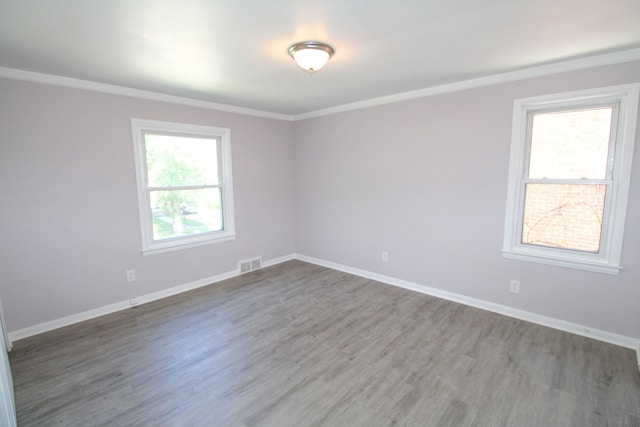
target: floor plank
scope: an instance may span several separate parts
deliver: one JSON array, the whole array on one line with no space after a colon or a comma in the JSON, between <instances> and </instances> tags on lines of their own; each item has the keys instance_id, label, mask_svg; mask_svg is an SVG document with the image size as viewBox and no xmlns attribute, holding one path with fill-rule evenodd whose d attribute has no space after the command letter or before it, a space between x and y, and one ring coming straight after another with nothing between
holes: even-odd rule
<instances>
[{"instance_id":1,"label":"floor plank","mask_svg":"<svg viewBox=\"0 0 640 427\"><path fill-rule=\"evenodd\" d=\"M285 426L638 426L640 422L640 381L634 351L476 309L298 261L291 261L163 300L18 341L10 354L19 426L33 426Z\"/></svg>"}]
</instances>

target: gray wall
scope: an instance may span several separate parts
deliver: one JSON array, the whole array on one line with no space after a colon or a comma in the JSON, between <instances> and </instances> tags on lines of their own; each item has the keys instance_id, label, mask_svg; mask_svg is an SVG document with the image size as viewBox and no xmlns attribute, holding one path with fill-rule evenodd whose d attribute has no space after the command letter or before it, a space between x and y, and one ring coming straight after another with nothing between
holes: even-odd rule
<instances>
[{"instance_id":1,"label":"gray wall","mask_svg":"<svg viewBox=\"0 0 640 427\"><path fill-rule=\"evenodd\" d=\"M625 268L618 277L503 259L500 255L507 185L512 106L514 98L633 82L640 76L640 61L492 86L294 122L280 121L86 91L0 79L0 288L10 332L234 270L238 260L261 255L266 261L297 253L628 336L640 339L640 223L640 147L636 149L622 260ZM231 128L237 240L180 251L144 257L140 253L140 236L130 122L131 117L209 125ZM522 290L518 296L508 292L510 278L521 280ZM134 286L125 282L125 269L136 268L138 279ZM382 264L379 252L390 251L390 261Z\"/></svg>"},{"instance_id":2,"label":"gray wall","mask_svg":"<svg viewBox=\"0 0 640 427\"><path fill-rule=\"evenodd\" d=\"M428 286L635 338L640 338L640 222L640 147L636 147L622 259L624 270L617 276L508 260L501 257L509 160L513 100L517 98L634 82L640 79L640 63L636 62L470 90L295 122L296 250L299 254ZM510 279L520 279L522 289L519 295L508 293ZM382 250L389 252L389 263L381 263Z\"/></svg>"},{"instance_id":3,"label":"gray wall","mask_svg":"<svg viewBox=\"0 0 640 427\"><path fill-rule=\"evenodd\" d=\"M125 300L235 270L239 260L261 255L265 261L294 253L293 214L293 144L291 123L86 91L0 79L0 235L0 288L9 331L13 331ZM151 256L142 256L130 119L134 117L231 128L231 135L237 239L233 241ZM125 281L125 269L136 268L137 280L133 285Z\"/></svg>"}]
</instances>

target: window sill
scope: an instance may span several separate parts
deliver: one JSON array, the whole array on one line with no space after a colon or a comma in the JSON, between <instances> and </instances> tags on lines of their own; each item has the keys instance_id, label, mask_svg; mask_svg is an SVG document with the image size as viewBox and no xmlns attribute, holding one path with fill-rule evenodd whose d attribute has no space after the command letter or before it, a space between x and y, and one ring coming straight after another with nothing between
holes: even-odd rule
<instances>
[{"instance_id":1,"label":"window sill","mask_svg":"<svg viewBox=\"0 0 640 427\"><path fill-rule=\"evenodd\" d=\"M234 240L236 236L235 234L226 234L224 235L205 239L186 241L175 241L165 242L143 248L142 251L143 256L148 256L153 255L186 249Z\"/></svg>"},{"instance_id":2,"label":"window sill","mask_svg":"<svg viewBox=\"0 0 640 427\"><path fill-rule=\"evenodd\" d=\"M618 275L622 267L618 265L615 265L603 262L597 262L576 258L564 257L562 258L522 252L518 252L511 250L502 250L501 253L504 258L537 263L581 270L612 275Z\"/></svg>"}]
</instances>

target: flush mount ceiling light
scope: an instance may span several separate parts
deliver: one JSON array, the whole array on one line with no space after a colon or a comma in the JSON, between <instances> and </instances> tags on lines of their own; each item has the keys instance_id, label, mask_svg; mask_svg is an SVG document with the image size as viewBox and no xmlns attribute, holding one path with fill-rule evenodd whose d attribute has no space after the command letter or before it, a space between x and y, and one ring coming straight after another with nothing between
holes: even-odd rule
<instances>
[{"instance_id":1,"label":"flush mount ceiling light","mask_svg":"<svg viewBox=\"0 0 640 427\"><path fill-rule=\"evenodd\" d=\"M296 62L300 68L311 73L319 70L325 66L334 53L334 49L330 46L324 43L315 41L307 41L294 44L288 48L288 52L290 55Z\"/></svg>"}]
</instances>

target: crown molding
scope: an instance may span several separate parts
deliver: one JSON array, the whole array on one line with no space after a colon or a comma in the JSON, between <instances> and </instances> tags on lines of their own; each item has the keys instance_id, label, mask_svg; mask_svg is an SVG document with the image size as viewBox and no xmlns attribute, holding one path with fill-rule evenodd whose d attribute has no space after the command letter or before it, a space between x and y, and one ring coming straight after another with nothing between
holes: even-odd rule
<instances>
[{"instance_id":1,"label":"crown molding","mask_svg":"<svg viewBox=\"0 0 640 427\"><path fill-rule=\"evenodd\" d=\"M188 106L244 115L287 121L292 121L293 117L288 115L253 109L210 102L191 98L182 97L108 84L29 71L0 67L0 78L4 78L78 89L86 90L143 99Z\"/></svg>"},{"instance_id":2,"label":"crown molding","mask_svg":"<svg viewBox=\"0 0 640 427\"><path fill-rule=\"evenodd\" d=\"M8 68L0 67L0 78L19 80L85 90L138 98L251 116L287 121L303 120L410 100L527 79L568 72L640 60L640 48L633 49L544 65L457 82L351 103L295 115L289 115L223 104L183 97L78 79Z\"/></svg>"},{"instance_id":3,"label":"crown molding","mask_svg":"<svg viewBox=\"0 0 640 427\"><path fill-rule=\"evenodd\" d=\"M355 110L362 109L421 98L500 84L555 74L629 62L640 60L640 48L567 61L522 69L517 71L497 74L484 77L426 88L367 100L314 111L293 116L294 121L320 117Z\"/></svg>"}]
</instances>

